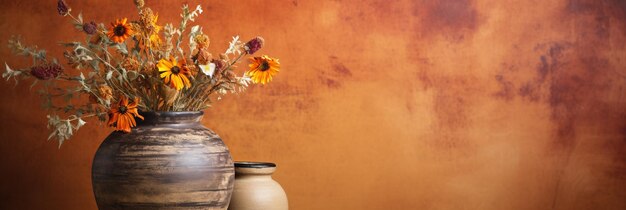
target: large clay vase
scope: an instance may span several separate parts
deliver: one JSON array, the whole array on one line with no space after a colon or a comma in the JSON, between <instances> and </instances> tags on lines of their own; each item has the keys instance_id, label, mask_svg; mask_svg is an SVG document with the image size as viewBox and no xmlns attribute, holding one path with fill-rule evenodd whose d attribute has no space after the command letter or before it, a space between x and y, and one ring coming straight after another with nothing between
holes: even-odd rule
<instances>
[{"instance_id":1,"label":"large clay vase","mask_svg":"<svg viewBox=\"0 0 626 210\"><path fill-rule=\"evenodd\" d=\"M272 179L271 175L275 172L277 166L273 163L253 162L235 162L235 168L236 176L234 188L229 210L288 210L288 200L285 192L279 183Z\"/></svg>"},{"instance_id":2,"label":"large clay vase","mask_svg":"<svg viewBox=\"0 0 626 210\"><path fill-rule=\"evenodd\" d=\"M234 181L234 165L228 149L217 134L200 124L203 112L149 112L141 114L146 120L137 120L137 127L133 128L132 133L113 132L104 141L99 148L94 159L92 169L92 178L93 188L99 210L121 209L227 209L231 197Z\"/></svg>"}]
</instances>

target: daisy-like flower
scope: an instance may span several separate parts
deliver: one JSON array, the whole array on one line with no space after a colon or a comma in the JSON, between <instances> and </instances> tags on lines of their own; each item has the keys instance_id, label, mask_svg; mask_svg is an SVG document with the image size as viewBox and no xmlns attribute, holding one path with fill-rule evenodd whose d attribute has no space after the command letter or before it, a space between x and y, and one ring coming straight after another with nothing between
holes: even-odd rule
<instances>
[{"instance_id":1,"label":"daisy-like flower","mask_svg":"<svg viewBox=\"0 0 626 210\"><path fill-rule=\"evenodd\" d=\"M269 83L274 75L280 71L280 64L278 59L272 58L266 55L262 55L264 56L250 58L250 65L249 63L250 70L245 73L248 77L249 76L254 83L259 83L264 84Z\"/></svg>"},{"instance_id":2,"label":"daisy-like flower","mask_svg":"<svg viewBox=\"0 0 626 210\"><path fill-rule=\"evenodd\" d=\"M111 27L109 31L107 33L108 37L113 41L117 43L121 43L123 42L129 37L133 34L133 32L131 28L131 24L127 22L127 18L122 18L124 19L117 19L115 23L111 23Z\"/></svg>"},{"instance_id":3,"label":"daisy-like flower","mask_svg":"<svg viewBox=\"0 0 626 210\"><path fill-rule=\"evenodd\" d=\"M122 131L126 133L131 132L131 128L136 126L135 117L139 118L143 120L144 118L140 115L138 113L137 107L139 102L139 98L135 98L130 104L128 100L125 96L122 96L119 101L118 105L111 108L109 112L109 118L108 125L114 127L116 131Z\"/></svg>"},{"instance_id":4,"label":"daisy-like flower","mask_svg":"<svg viewBox=\"0 0 626 210\"><path fill-rule=\"evenodd\" d=\"M169 85L173 88L180 91L183 87L188 88L192 85L187 77L190 76L190 71L185 65L185 61L181 59L181 62L177 62L172 56L169 60L162 59L156 64L160 74L160 77L164 79L165 84Z\"/></svg>"}]
</instances>

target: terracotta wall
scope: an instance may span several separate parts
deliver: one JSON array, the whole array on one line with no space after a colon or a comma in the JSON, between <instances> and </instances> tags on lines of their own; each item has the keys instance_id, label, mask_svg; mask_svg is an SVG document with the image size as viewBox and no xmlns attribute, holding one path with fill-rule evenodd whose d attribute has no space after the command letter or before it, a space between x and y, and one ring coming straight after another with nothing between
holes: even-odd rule
<instances>
[{"instance_id":1,"label":"terracotta wall","mask_svg":"<svg viewBox=\"0 0 626 210\"><path fill-rule=\"evenodd\" d=\"M262 34L268 43L262 52L281 59L282 71L271 85L257 86L239 96L228 96L208 110L203 122L221 135L237 160L274 161L280 166L275 177L288 193L291 209L575 209L626 209L626 50L626 2L619 0L528 0L524 1L480 0L370 0L358 1L338 0L214 1L188 1L189 4L201 3L206 12L198 19L212 39L212 49L216 52L224 50L231 36L238 34L247 39ZM41 101L25 82L18 85L2 82L0 86L0 209L96 209L90 182L91 159L101 140L111 131L93 121L59 150L55 142L47 142L46 114L38 108ZM56 14L55 1L13 0L0 3L0 38L3 47L11 34L22 34L27 42L49 49L51 55L62 56L56 42L80 36L65 19ZM86 19L107 22L119 17L136 17L131 1L89 1L67 0L75 11L83 10ZM160 15L159 22L177 19L181 1L147 1ZM28 64L28 59L10 56L8 48L0 49L0 61L16 66Z\"/></svg>"}]
</instances>

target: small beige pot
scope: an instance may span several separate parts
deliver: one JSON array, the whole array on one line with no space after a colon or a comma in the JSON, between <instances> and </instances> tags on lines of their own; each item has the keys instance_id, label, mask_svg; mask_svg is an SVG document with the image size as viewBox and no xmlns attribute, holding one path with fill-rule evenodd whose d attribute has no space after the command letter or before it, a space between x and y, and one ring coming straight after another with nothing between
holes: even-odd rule
<instances>
[{"instance_id":1,"label":"small beige pot","mask_svg":"<svg viewBox=\"0 0 626 210\"><path fill-rule=\"evenodd\" d=\"M233 192L228 210L288 210L288 202L286 194L280 185L280 184L273 180L271 176L276 169L276 165L273 163L251 162L235 162L235 180Z\"/></svg>"}]
</instances>

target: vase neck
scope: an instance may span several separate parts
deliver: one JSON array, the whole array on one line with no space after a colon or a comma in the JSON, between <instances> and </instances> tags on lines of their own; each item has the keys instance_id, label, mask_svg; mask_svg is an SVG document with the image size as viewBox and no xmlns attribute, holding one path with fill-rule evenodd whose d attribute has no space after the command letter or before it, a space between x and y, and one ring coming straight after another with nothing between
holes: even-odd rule
<instances>
[{"instance_id":1,"label":"vase neck","mask_svg":"<svg viewBox=\"0 0 626 210\"><path fill-rule=\"evenodd\" d=\"M203 116L203 111L197 111L193 112L189 111L190 112L140 112L139 114L145 118L143 120L139 119L136 120L138 126L154 125L161 124L196 124L200 122Z\"/></svg>"}]
</instances>

